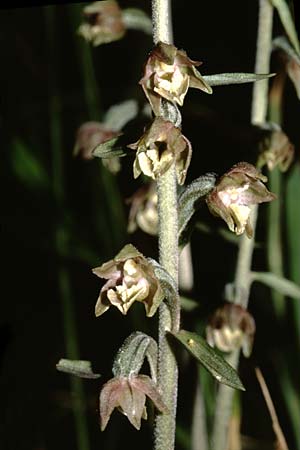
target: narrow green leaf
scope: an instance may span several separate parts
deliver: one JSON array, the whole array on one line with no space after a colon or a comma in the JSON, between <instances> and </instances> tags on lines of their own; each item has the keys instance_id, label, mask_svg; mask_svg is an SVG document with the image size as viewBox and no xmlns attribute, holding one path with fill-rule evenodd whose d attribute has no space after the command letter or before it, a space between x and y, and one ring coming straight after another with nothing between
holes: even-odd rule
<instances>
[{"instance_id":1,"label":"narrow green leaf","mask_svg":"<svg viewBox=\"0 0 300 450\"><path fill-rule=\"evenodd\" d=\"M300 287L294 282L281 277L273 273L269 272L252 272L251 275L253 281L258 281L273 289L277 290L277 291L286 296L300 300Z\"/></svg>"},{"instance_id":2,"label":"narrow green leaf","mask_svg":"<svg viewBox=\"0 0 300 450\"><path fill-rule=\"evenodd\" d=\"M157 375L157 343L153 338L144 333L137 331L128 336L118 351L115 357L112 371L113 371L114 376L122 376L127 377L132 374L137 375L139 372L144 362L145 356L147 359L149 364L152 380L156 383Z\"/></svg>"},{"instance_id":3,"label":"narrow green leaf","mask_svg":"<svg viewBox=\"0 0 300 450\"><path fill-rule=\"evenodd\" d=\"M178 341L182 343L187 350L208 370L215 379L221 383L236 389L245 390L245 389L237 373L225 360L222 356L221 356L211 347L207 343L203 338L195 333L181 330L177 334L172 334Z\"/></svg>"},{"instance_id":4,"label":"narrow green leaf","mask_svg":"<svg viewBox=\"0 0 300 450\"><path fill-rule=\"evenodd\" d=\"M49 177L41 162L40 162L29 148L19 139L15 139L12 144L12 153L11 151L12 165L13 169L17 177L28 187L34 189L47 189L50 185L49 181Z\"/></svg>"},{"instance_id":5,"label":"narrow green leaf","mask_svg":"<svg viewBox=\"0 0 300 450\"><path fill-rule=\"evenodd\" d=\"M285 30L294 48L299 55L300 55L300 47L296 29L290 9L286 1L284 0L271 0L271 2L276 9L277 9L280 19Z\"/></svg>"},{"instance_id":6,"label":"narrow green leaf","mask_svg":"<svg viewBox=\"0 0 300 450\"><path fill-rule=\"evenodd\" d=\"M199 201L212 190L215 184L217 177L217 175L213 173L208 173L196 179L188 185L184 189L179 196L178 201L178 207L179 245L183 246L187 239L186 238L187 233L185 231L187 225L194 213L199 207Z\"/></svg>"},{"instance_id":7,"label":"narrow green leaf","mask_svg":"<svg viewBox=\"0 0 300 450\"><path fill-rule=\"evenodd\" d=\"M198 308L199 307L199 303L193 299L190 298L185 296L180 295L180 300L181 308L185 311L189 312L194 310Z\"/></svg>"},{"instance_id":8,"label":"narrow green leaf","mask_svg":"<svg viewBox=\"0 0 300 450\"><path fill-rule=\"evenodd\" d=\"M124 150L122 146L118 146L116 145L120 138L120 136L117 136L96 146L92 153L94 157L104 158L121 157L126 155L128 153L124 151Z\"/></svg>"},{"instance_id":9,"label":"narrow green leaf","mask_svg":"<svg viewBox=\"0 0 300 450\"><path fill-rule=\"evenodd\" d=\"M235 84L239 84L259 81L264 79L269 78L275 75L274 73L270 74L265 74L243 73L221 73L223 74L218 74L203 76L206 82L211 86L215 86Z\"/></svg>"},{"instance_id":10,"label":"narrow green leaf","mask_svg":"<svg viewBox=\"0 0 300 450\"><path fill-rule=\"evenodd\" d=\"M102 375L95 373L93 373L91 366L91 362L86 360L76 360L64 359L60 359L58 363L56 365L56 369L59 371L80 377L81 378L96 379L100 377Z\"/></svg>"},{"instance_id":11,"label":"narrow green leaf","mask_svg":"<svg viewBox=\"0 0 300 450\"><path fill-rule=\"evenodd\" d=\"M117 131L121 130L126 124L137 116L138 112L138 104L136 100L131 99L112 106L109 108L105 114L103 122L107 127L109 129Z\"/></svg>"},{"instance_id":12,"label":"narrow green leaf","mask_svg":"<svg viewBox=\"0 0 300 450\"><path fill-rule=\"evenodd\" d=\"M135 8L127 8L123 10L122 11L122 17L124 22L127 29L130 29L142 31L148 35L152 35L152 22L145 12L139 9Z\"/></svg>"}]
</instances>

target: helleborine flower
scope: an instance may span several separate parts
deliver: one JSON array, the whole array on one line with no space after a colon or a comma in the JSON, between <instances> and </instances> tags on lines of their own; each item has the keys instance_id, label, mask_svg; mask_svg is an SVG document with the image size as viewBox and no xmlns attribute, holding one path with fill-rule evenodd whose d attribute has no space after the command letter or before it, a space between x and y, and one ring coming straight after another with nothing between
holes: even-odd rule
<instances>
[{"instance_id":1,"label":"helleborine flower","mask_svg":"<svg viewBox=\"0 0 300 450\"><path fill-rule=\"evenodd\" d=\"M290 141L287 135L278 127L278 129L272 129L268 131L265 139L260 143L259 150L258 166L262 167L266 164L269 170L273 170L277 166L284 173L290 166L293 160L294 156L294 145Z\"/></svg>"},{"instance_id":2,"label":"helleborine flower","mask_svg":"<svg viewBox=\"0 0 300 450\"><path fill-rule=\"evenodd\" d=\"M176 172L179 185L184 183L189 165L191 160L192 150L191 144L186 137L182 135L181 130L175 126L172 122L164 120L162 117L156 117L144 134L137 142L127 146L137 152L133 168L134 178L137 178L142 172L153 179L157 179L167 171L174 161L176 162Z\"/></svg>"},{"instance_id":3,"label":"helleborine flower","mask_svg":"<svg viewBox=\"0 0 300 450\"><path fill-rule=\"evenodd\" d=\"M251 353L252 349L255 331L255 321L249 312L240 305L229 303L216 310L209 323L206 329L207 340L210 345L214 347L215 346L220 350L224 352L230 352L242 348L244 356L249 357Z\"/></svg>"},{"instance_id":4,"label":"helleborine flower","mask_svg":"<svg viewBox=\"0 0 300 450\"><path fill-rule=\"evenodd\" d=\"M116 1L114 0L104 0L95 2L87 6L83 9L83 13L86 20L78 29L78 33L84 37L87 41L91 41L94 46L110 42L121 39L124 35L126 30L122 17L122 13Z\"/></svg>"},{"instance_id":5,"label":"helleborine flower","mask_svg":"<svg viewBox=\"0 0 300 450\"><path fill-rule=\"evenodd\" d=\"M138 227L145 232L153 236L157 235L158 231L158 221L157 198L156 188L154 183L147 184L149 185L144 185L134 193L132 197L127 200L127 203L131 204L129 215L128 224L128 232L133 233Z\"/></svg>"},{"instance_id":6,"label":"helleborine flower","mask_svg":"<svg viewBox=\"0 0 300 450\"><path fill-rule=\"evenodd\" d=\"M161 97L171 102L182 106L184 101L185 96L189 87L199 89L207 93L212 93L212 89L205 81L195 67L203 64L197 61L193 61L188 58L185 51L179 50L173 45L160 42L154 47L145 65L144 75L139 83L142 87L147 98L150 103L155 115L160 116Z\"/></svg>"},{"instance_id":7,"label":"helleborine flower","mask_svg":"<svg viewBox=\"0 0 300 450\"><path fill-rule=\"evenodd\" d=\"M156 385L151 378L145 375L131 375L128 377L116 377L108 381L103 387L100 394L100 408L101 428L102 432L106 427L114 408L118 408L128 419L133 426L139 431L141 424L141 419L147 419L147 413L145 405L146 400L146 396L149 397L157 409L162 413L168 413L168 410L161 397Z\"/></svg>"},{"instance_id":8,"label":"helleborine flower","mask_svg":"<svg viewBox=\"0 0 300 450\"><path fill-rule=\"evenodd\" d=\"M163 293L158 280L155 276L152 267L145 257L132 245L128 244L122 249L114 259L103 264L99 267L93 269L93 273L100 277L108 280L102 288L99 295L95 308L95 315L100 316L109 309L110 305L114 305L125 315L135 301L144 303L147 317L151 317L156 311L163 298Z\"/></svg>"},{"instance_id":9,"label":"helleborine flower","mask_svg":"<svg viewBox=\"0 0 300 450\"><path fill-rule=\"evenodd\" d=\"M238 235L242 234L245 230L247 235L250 239L253 234L252 228L250 222L251 205L253 205L273 200L277 197L273 193L269 192L263 183L267 181L267 177L263 175L252 165L246 162L240 162L232 167L229 171L222 176L212 191L207 195L206 200L208 206L210 210L214 215L219 216L226 222L230 230Z\"/></svg>"},{"instance_id":10,"label":"helleborine flower","mask_svg":"<svg viewBox=\"0 0 300 450\"><path fill-rule=\"evenodd\" d=\"M110 140L111 139L120 135L120 132L111 129L99 122L94 121L90 121L85 123L81 125L77 131L75 144L73 152L73 156L80 156L86 160L90 160L94 158L93 151L98 145ZM113 157L111 158L102 159L102 163L111 173L115 174L119 172L121 168L120 161L118 157Z\"/></svg>"}]
</instances>

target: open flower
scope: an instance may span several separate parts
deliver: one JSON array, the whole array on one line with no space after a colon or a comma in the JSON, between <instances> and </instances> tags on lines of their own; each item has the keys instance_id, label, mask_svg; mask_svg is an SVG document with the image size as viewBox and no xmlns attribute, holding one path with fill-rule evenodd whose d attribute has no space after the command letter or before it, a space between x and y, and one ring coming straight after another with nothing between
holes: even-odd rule
<instances>
[{"instance_id":1,"label":"open flower","mask_svg":"<svg viewBox=\"0 0 300 450\"><path fill-rule=\"evenodd\" d=\"M136 301L144 303L147 316L151 317L156 311L163 298L163 293L158 280L155 276L151 265L143 255L132 245L128 243L119 253L114 259L105 263L101 266L93 269L93 273L100 277L108 280L101 290L95 308L95 315L100 316L109 309L110 305L114 305L125 315L132 304Z\"/></svg>"},{"instance_id":2,"label":"open flower","mask_svg":"<svg viewBox=\"0 0 300 450\"><path fill-rule=\"evenodd\" d=\"M203 64L197 61L193 61L188 58L185 51L179 50L173 45L159 42L154 48L150 54L145 66L144 74L143 78L139 82L142 86L144 92L150 103L155 115L159 116L160 112L161 98L165 98L171 102L182 106L186 94L189 87L197 88L207 93L212 93L212 89L205 81L195 67Z\"/></svg>"},{"instance_id":3,"label":"open flower","mask_svg":"<svg viewBox=\"0 0 300 450\"><path fill-rule=\"evenodd\" d=\"M176 162L176 172L179 185L184 183L189 165L191 160L192 150L191 144L186 137L182 135L181 130L175 126L172 122L164 120L162 117L156 117L151 125L137 142L127 146L137 152L133 167L134 177L135 179L142 173L154 179L158 178L168 170L174 161Z\"/></svg>"},{"instance_id":4,"label":"open flower","mask_svg":"<svg viewBox=\"0 0 300 450\"><path fill-rule=\"evenodd\" d=\"M133 233L138 227L146 233L156 236L158 232L158 221L157 200L157 196L155 184L153 182L147 185L144 185L130 197L127 201L131 206L129 214L128 225L128 232Z\"/></svg>"},{"instance_id":5,"label":"open flower","mask_svg":"<svg viewBox=\"0 0 300 450\"><path fill-rule=\"evenodd\" d=\"M246 162L240 162L232 167L228 172L223 175L217 183L215 187L206 197L206 201L210 210L214 215L219 216L226 222L230 230L238 235L242 234L245 230L248 237L252 237L253 232L250 222L251 205L257 204L270 201L276 198L274 194L268 191L263 182L267 182L267 177L263 176L254 166Z\"/></svg>"},{"instance_id":6,"label":"open flower","mask_svg":"<svg viewBox=\"0 0 300 450\"><path fill-rule=\"evenodd\" d=\"M275 128L267 130L265 139L260 143L258 163L258 167L262 167L266 164L269 170L273 170L277 165L281 172L287 171L291 164L293 160L294 156L294 145L290 141L287 135L278 126Z\"/></svg>"},{"instance_id":7,"label":"open flower","mask_svg":"<svg viewBox=\"0 0 300 450\"><path fill-rule=\"evenodd\" d=\"M147 419L147 413L145 405L146 400L146 396L149 397L157 409L162 413L168 413L167 408L162 399L156 385L151 378L145 375L130 375L127 377L118 376L108 381L103 387L100 394L100 408L101 428L102 432L106 427L114 408L118 408L128 419L133 426L139 430L141 425L141 419Z\"/></svg>"},{"instance_id":8,"label":"open flower","mask_svg":"<svg viewBox=\"0 0 300 450\"><path fill-rule=\"evenodd\" d=\"M242 348L244 356L249 357L251 353L255 331L255 323L253 318L249 312L240 305L229 303L216 310L209 323L206 330L207 340L211 346L215 346L220 350L224 352L231 352L234 350Z\"/></svg>"},{"instance_id":9,"label":"open flower","mask_svg":"<svg viewBox=\"0 0 300 450\"><path fill-rule=\"evenodd\" d=\"M78 29L78 33L82 35L87 41L91 41L95 47L98 45L111 42L122 38L126 30L122 17L122 13L116 1L114 0L104 0L95 2L87 6L83 9L83 13L86 20Z\"/></svg>"}]
</instances>

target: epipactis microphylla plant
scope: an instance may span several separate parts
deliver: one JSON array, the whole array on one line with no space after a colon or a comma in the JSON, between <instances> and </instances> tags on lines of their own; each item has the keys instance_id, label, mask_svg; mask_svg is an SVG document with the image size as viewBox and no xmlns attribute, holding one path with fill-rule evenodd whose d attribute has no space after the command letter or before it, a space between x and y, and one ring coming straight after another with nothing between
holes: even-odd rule
<instances>
[{"instance_id":1,"label":"epipactis microphylla plant","mask_svg":"<svg viewBox=\"0 0 300 450\"><path fill-rule=\"evenodd\" d=\"M87 6L83 9L83 13L86 20L78 29L78 33L83 36L86 40L91 42L95 46L105 43L109 43L113 41L121 39L124 35L126 30L122 17L122 13L117 2L114 0L104 0L95 2Z\"/></svg>"},{"instance_id":2,"label":"epipactis microphylla plant","mask_svg":"<svg viewBox=\"0 0 300 450\"><path fill-rule=\"evenodd\" d=\"M137 178L141 173L155 180L156 180L168 170L175 160L177 179L179 184L183 184L185 180L188 168L191 160L192 152L192 148L190 143L186 137L182 135L181 130L171 122L166 120L161 117L156 117L150 126L136 143L127 146L136 151L136 155L133 168L134 178Z\"/></svg>"},{"instance_id":3,"label":"epipactis microphylla plant","mask_svg":"<svg viewBox=\"0 0 300 450\"><path fill-rule=\"evenodd\" d=\"M160 116L161 104L162 98L182 106L185 97L189 87L199 89L211 95L212 89L205 81L196 68L203 63L190 60L185 51L179 50L173 45L162 42L159 42L151 52L145 65L144 74L139 83L140 83L155 115Z\"/></svg>"},{"instance_id":4,"label":"epipactis microphylla plant","mask_svg":"<svg viewBox=\"0 0 300 450\"><path fill-rule=\"evenodd\" d=\"M230 352L242 348L244 356L249 357L251 353L252 349L255 331L255 323L253 318L249 312L239 304L228 303L217 309L211 318L206 329L207 341L211 346L215 346L220 350L224 352Z\"/></svg>"},{"instance_id":5,"label":"epipactis microphylla plant","mask_svg":"<svg viewBox=\"0 0 300 450\"><path fill-rule=\"evenodd\" d=\"M253 233L250 221L250 207L253 205L274 200L276 196L268 190L264 184L268 179L263 175L252 165L246 162L242 162L235 165L221 177L212 191L207 195L206 200L208 206L210 210L214 215L219 216L226 222L230 230L238 235L242 234L245 230L247 235L250 239Z\"/></svg>"},{"instance_id":6,"label":"epipactis microphylla plant","mask_svg":"<svg viewBox=\"0 0 300 450\"><path fill-rule=\"evenodd\" d=\"M108 280L102 288L99 295L95 308L95 313L98 317L108 310L111 305L115 306L125 315L134 302L141 302L144 304L147 316L151 317L156 311L163 298L163 293L158 279L155 277L152 266L142 254L132 245L128 244L116 255L114 259L103 264L99 267L93 269L93 273L99 277Z\"/></svg>"}]
</instances>

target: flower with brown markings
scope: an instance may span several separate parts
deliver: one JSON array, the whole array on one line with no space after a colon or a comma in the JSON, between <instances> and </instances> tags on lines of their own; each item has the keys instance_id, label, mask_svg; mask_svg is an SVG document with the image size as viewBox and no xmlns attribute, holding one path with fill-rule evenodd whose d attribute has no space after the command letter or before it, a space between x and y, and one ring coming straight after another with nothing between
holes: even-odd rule
<instances>
[{"instance_id":1,"label":"flower with brown markings","mask_svg":"<svg viewBox=\"0 0 300 450\"><path fill-rule=\"evenodd\" d=\"M206 330L207 340L210 345L214 347L215 346L220 350L224 352L230 352L242 348L244 356L249 357L251 353L252 349L255 331L255 321L249 312L239 304L228 303L216 310L209 323Z\"/></svg>"},{"instance_id":2,"label":"flower with brown markings","mask_svg":"<svg viewBox=\"0 0 300 450\"><path fill-rule=\"evenodd\" d=\"M165 173L171 166L175 160L176 165L176 172L179 185L184 183L189 165L191 160L192 150L191 144L186 137L182 135L181 130L174 125L171 121L167 121L160 117L156 117L150 126L139 140L135 143L127 146L130 148L137 151L133 169L135 179L142 173L155 180Z\"/></svg>"},{"instance_id":3,"label":"flower with brown markings","mask_svg":"<svg viewBox=\"0 0 300 450\"><path fill-rule=\"evenodd\" d=\"M185 96L189 87L199 89L207 93L212 93L212 89L205 81L195 67L203 64L197 61L193 61L188 58L185 51L179 50L173 45L160 42L154 47L145 65L144 75L140 82L145 94L149 101L155 115L160 116L161 99L163 98L175 104L182 106L184 101Z\"/></svg>"},{"instance_id":4,"label":"flower with brown markings","mask_svg":"<svg viewBox=\"0 0 300 450\"><path fill-rule=\"evenodd\" d=\"M122 17L122 13L117 2L114 0L104 0L95 2L87 6L83 9L83 13L86 20L78 29L78 33L84 37L87 41L91 41L94 46L110 42L121 39L124 35L126 30Z\"/></svg>"},{"instance_id":5,"label":"flower with brown markings","mask_svg":"<svg viewBox=\"0 0 300 450\"><path fill-rule=\"evenodd\" d=\"M253 205L274 200L276 198L275 194L269 192L263 183L267 181L267 177L263 175L252 165L246 162L240 162L232 167L229 171L222 176L212 191L207 195L206 200L208 206L210 210L214 215L219 216L226 222L230 230L240 236L245 230L247 235L251 239L253 232L250 222L251 205Z\"/></svg>"},{"instance_id":6,"label":"flower with brown markings","mask_svg":"<svg viewBox=\"0 0 300 450\"><path fill-rule=\"evenodd\" d=\"M146 396L151 400L160 413L168 413L168 410L161 397L156 385L151 378L145 375L129 375L128 377L118 376L108 381L103 387L100 394L100 408L101 430L103 431L106 427L112 413L115 408L118 408L121 413L125 415L133 426L139 431L141 424L141 419L147 419L147 413L145 404L146 400Z\"/></svg>"},{"instance_id":7,"label":"flower with brown markings","mask_svg":"<svg viewBox=\"0 0 300 450\"><path fill-rule=\"evenodd\" d=\"M110 305L116 306L120 310L122 314L126 315L129 309L134 302L142 302L145 307L147 317L152 317L163 299L163 292L158 280L155 276L151 265L143 255L132 245L128 244L122 249L114 259L103 264L99 267L93 269L93 273L100 277L108 280L102 288L99 295L95 308L95 315L100 316L109 309Z\"/></svg>"}]
</instances>

